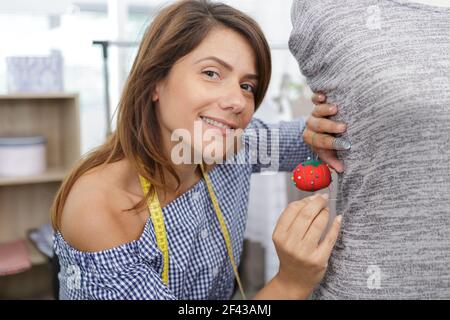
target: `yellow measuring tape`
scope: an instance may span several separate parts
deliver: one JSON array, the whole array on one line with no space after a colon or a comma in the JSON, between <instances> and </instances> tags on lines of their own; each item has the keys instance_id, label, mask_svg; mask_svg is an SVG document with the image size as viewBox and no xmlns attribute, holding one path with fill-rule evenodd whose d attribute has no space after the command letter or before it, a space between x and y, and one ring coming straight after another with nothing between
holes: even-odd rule
<instances>
[{"instance_id":1,"label":"yellow measuring tape","mask_svg":"<svg viewBox=\"0 0 450 320\"><path fill-rule=\"evenodd\" d=\"M156 192L152 196L148 201L148 205L152 222L155 230L156 238L158 247L163 254L163 262L164 262L162 274L162 280L167 286L169 281L169 252L167 236L167 232L165 226L163 214ZM206 171L202 164L200 165L201 169L216 215L218 219L232 266L242 297L246 300L246 298L235 261L232 248L230 236L221 210L214 192L212 184ZM145 195L149 192L151 186L150 183L141 176L139 176L141 185Z\"/></svg>"},{"instance_id":2,"label":"yellow measuring tape","mask_svg":"<svg viewBox=\"0 0 450 320\"><path fill-rule=\"evenodd\" d=\"M157 244L159 248L163 254L163 262L162 281L168 286L169 266L169 257L167 235L162 210L157 196L156 191L148 201L148 206L150 211L150 215L154 228L157 240ZM141 184L145 195L149 192L150 188L150 183L141 176L139 176Z\"/></svg>"}]
</instances>

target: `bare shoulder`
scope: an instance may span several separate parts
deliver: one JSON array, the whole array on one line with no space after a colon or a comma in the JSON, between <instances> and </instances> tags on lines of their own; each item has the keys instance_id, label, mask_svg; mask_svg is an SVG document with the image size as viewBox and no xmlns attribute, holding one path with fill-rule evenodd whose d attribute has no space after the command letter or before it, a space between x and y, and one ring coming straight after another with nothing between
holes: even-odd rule
<instances>
[{"instance_id":1,"label":"bare shoulder","mask_svg":"<svg viewBox=\"0 0 450 320\"><path fill-rule=\"evenodd\" d=\"M126 212L122 210L131 208L136 204L123 190L116 166L107 164L104 169L90 171L79 178L72 187L66 201L62 214L60 231L66 241L78 250L85 252L95 252L113 248L137 239L142 232L142 228L145 223L140 215L132 212Z\"/></svg>"}]
</instances>

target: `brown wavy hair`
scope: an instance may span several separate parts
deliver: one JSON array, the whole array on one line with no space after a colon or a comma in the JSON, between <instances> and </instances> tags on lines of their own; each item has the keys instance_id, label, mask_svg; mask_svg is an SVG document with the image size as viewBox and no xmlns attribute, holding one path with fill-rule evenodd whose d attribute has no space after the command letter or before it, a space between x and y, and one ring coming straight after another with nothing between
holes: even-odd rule
<instances>
[{"instance_id":1,"label":"brown wavy hair","mask_svg":"<svg viewBox=\"0 0 450 320\"><path fill-rule=\"evenodd\" d=\"M271 75L271 56L268 44L262 31L256 22L247 15L225 4L203 0L184 0L172 4L161 10L147 29L144 35L124 88L118 107L117 120L117 128L108 138L106 142L80 159L62 183L51 208L51 217L53 228L59 230L64 204L73 185L84 173L96 167L119 161L126 158L140 175L147 179L152 185L150 192L132 208L124 211L142 210L146 205L148 199L155 191L154 187L168 190L165 186L164 168L174 176L180 187L180 180L170 160L162 156L160 130L155 111L155 106L151 98L157 84L167 76L172 66L180 59L195 49L214 27L230 28L244 37L254 50L259 79L255 94L255 110L260 105L266 93Z\"/></svg>"}]
</instances>

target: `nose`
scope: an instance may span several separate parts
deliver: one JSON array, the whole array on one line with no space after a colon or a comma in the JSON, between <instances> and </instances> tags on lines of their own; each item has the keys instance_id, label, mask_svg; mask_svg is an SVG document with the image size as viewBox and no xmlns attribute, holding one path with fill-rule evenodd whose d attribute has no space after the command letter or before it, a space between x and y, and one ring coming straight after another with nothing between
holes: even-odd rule
<instances>
[{"instance_id":1,"label":"nose","mask_svg":"<svg viewBox=\"0 0 450 320\"><path fill-rule=\"evenodd\" d=\"M236 85L231 85L226 88L222 97L219 102L219 107L225 110L230 110L234 113L238 114L242 112L245 108L246 104L246 99L242 91L240 84Z\"/></svg>"}]
</instances>

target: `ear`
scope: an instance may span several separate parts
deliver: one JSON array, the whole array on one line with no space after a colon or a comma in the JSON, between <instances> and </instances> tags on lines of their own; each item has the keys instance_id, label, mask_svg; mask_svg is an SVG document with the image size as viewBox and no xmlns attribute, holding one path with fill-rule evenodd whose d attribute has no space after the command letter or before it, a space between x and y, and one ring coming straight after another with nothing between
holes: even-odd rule
<instances>
[{"instance_id":1,"label":"ear","mask_svg":"<svg viewBox=\"0 0 450 320\"><path fill-rule=\"evenodd\" d=\"M152 95L152 102L157 102L159 99L159 93L157 89L155 89Z\"/></svg>"},{"instance_id":2,"label":"ear","mask_svg":"<svg viewBox=\"0 0 450 320\"><path fill-rule=\"evenodd\" d=\"M161 95L163 84L161 80L160 82L156 84L155 88L152 95L152 102L158 102L160 98L160 93Z\"/></svg>"}]
</instances>

